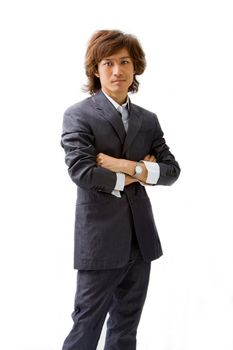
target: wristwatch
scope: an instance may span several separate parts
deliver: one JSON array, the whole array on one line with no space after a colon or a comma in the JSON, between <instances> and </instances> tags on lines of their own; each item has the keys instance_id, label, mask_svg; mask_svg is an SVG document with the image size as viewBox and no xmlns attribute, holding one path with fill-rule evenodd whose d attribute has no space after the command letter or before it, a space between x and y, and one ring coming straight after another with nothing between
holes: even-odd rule
<instances>
[{"instance_id":1,"label":"wristwatch","mask_svg":"<svg viewBox=\"0 0 233 350\"><path fill-rule=\"evenodd\" d=\"M142 174L143 170L143 168L139 162L136 162L135 171L134 175L132 176L136 177L140 176Z\"/></svg>"}]
</instances>

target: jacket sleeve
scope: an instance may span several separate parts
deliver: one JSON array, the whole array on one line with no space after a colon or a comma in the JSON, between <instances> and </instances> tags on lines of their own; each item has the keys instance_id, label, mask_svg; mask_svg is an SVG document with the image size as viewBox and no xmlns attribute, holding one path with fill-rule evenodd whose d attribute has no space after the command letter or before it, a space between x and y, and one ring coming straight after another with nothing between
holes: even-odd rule
<instances>
[{"instance_id":1,"label":"jacket sleeve","mask_svg":"<svg viewBox=\"0 0 233 350\"><path fill-rule=\"evenodd\" d=\"M64 114L63 123L63 128L61 141L61 145L64 149L65 153L65 161L68 167L68 171L71 178L74 183L82 188L110 193L113 191L116 183L116 174L106 169L96 166L96 154L94 134L87 120L81 111L71 111L67 110Z\"/></svg>"},{"instance_id":2,"label":"jacket sleeve","mask_svg":"<svg viewBox=\"0 0 233 350\"><path fill-rule=\"evenodd\" d=\"M154 155L160 168L160 176L156 184L157 185L164 185L168 186L173 184L178 178L180 174L180 168L178 163L173 155L170 151L165 141L163 132L159 123L157 116L155 114L155 123L156 123L154 131L154 136L152 144L150 153Z\"/></svg>"}]
</instances>

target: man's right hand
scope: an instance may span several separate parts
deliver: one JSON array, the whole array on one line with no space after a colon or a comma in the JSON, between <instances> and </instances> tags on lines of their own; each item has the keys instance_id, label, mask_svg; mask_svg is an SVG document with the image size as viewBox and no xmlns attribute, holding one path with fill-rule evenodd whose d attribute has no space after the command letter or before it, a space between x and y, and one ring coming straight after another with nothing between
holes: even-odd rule
<instances>
[{"instance_id":1,"label":"man's right hand","mask_svg":"<svg viewBox=\"0 0 233 350\"><path fill-rule=\"evenodd\" d=\"M156 159L154 155L151 155L149 154L145 156L144 159L146 161L156 162Z\"/></svg>"}]
</instances>

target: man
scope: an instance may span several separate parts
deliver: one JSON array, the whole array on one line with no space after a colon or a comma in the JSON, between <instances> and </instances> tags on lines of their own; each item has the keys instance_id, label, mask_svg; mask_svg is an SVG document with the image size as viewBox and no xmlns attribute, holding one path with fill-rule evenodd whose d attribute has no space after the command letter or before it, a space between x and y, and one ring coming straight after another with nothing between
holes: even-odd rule
<instances>
[{"instance_id":1,"label":"man","mask_svg":"<svg viewBox=\"0 0 233 350\"><path fill-rule=\"evenodd\" d=\"M96 349L106 315L109 313L105 346L104 350L136 350L136 334L148 287L151 261L162 256L162 249L154 221L150 201L145 189L145 185L172 185L177 179L180 172L179 166L165 142L161 128L156 115L136 105L132 104L128 96L128 92L137 92L139 83L135 77L143 73L146 64L145 55L136 37L114 30L100 30L93 35L87 48L85 66L88 82L86 90L90 92L91 96L67 109L64 115L62 142L66 155L66 162L70 176L77 186L77 197L75 223L75 239L74 268L78 269L77 278L77 286L73 316L74 326L64 342L63 350L92 350Z\"/></svg>"}]
</instances>

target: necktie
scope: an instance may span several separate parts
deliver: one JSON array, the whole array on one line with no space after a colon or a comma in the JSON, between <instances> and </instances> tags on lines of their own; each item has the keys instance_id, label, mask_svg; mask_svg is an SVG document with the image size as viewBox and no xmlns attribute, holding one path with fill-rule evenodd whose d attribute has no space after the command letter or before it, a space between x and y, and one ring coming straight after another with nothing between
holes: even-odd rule
<instances>
[{"instance_id":1,"label":"necktie","mask_svg":"<svg viewBox=\"0 0 233 350\"><path fill-rule=\"evenodd\" d=\"M118 107L118 111L121 113L122 117L122 120L126 133L128 129L128 110L126 106L123 105Z\"/></svg>"}]
</instances>

